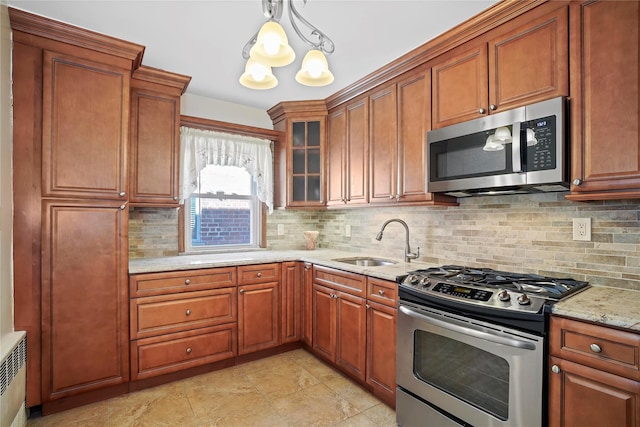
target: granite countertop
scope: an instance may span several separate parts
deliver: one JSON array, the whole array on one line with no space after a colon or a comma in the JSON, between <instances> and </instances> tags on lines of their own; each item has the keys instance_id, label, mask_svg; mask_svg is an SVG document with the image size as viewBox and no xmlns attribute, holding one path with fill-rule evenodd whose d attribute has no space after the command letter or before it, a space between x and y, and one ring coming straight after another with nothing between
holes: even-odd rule
<instances>
[{"instance_id":1,"label":"granite countertop","mask_svg":"<svg viewBox=\"0 0 640 427\"><path fill-rule=\"evenodd\" d=\"M230 253L190 255L144 259L134 259L129 261L129 274L136 274L169 271L187 270L277 262L292 261L303 261L387 280L395 281L398 276L404 275L408 272L422 268L432 267L432 265L414 261L408 264L401 259L373 254L347 252L327 249L318 249L314 250L253 251ZM351 258L356 256L361 257L369 256L394 261L397 264L382 266L358 266L333 260L343 258Z\"/></svg>"},{"instance_id":2,"label":"granite countertop","mask_svg":"<svg viewBox=\"0 0 640 427\"><path fill-rule=\"evenodd\" d=\"M569 317L579 320L583 320L640 332L640 291L599 286L593 286L581 292L555 304L552 309L553 314Z\"/></svg>"},{"instance_id":3,"label":"granite countertop","mask_svg":"<svg viewBox=\"0 0 640 427\"><path fill-rule=\"evenodd\" d=\"M395 281L398 276L404 275L411 271L435 266L430 264L419 262L406 263L402 259L374 254L358 253L325 249L314 250L292 250L274 251L264 250L230 253L189 255L144 259L134 259L129 261L129 273L134 274L186 270L290 261L303 261L386 280ZM640 331L640 291L599 286L593 286L554 305L552 309L553 314L636 331ZM369 256L396 261L396 264L384 266L358 266L337 261L334 259L355 257L356 256Z\"/></svg>"}]
</instances>

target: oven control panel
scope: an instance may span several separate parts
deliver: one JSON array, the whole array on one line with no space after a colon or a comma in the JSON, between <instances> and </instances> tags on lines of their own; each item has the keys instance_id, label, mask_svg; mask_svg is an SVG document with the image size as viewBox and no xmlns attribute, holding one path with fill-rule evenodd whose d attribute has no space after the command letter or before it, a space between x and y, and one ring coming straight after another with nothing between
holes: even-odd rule
<instances>
[{"instance_id":1,"label":"oven control panel","mask_svg":"<svg viewBox=\"0 0 640 427\"><path fill-rule=\"evenodd\" d=\"M488 301L493 294L493 292L452 284L447 283L439 282L431 289L435 292L438 292L460 298L476 300L477 301Z\"/></svg>"}]
</instances>

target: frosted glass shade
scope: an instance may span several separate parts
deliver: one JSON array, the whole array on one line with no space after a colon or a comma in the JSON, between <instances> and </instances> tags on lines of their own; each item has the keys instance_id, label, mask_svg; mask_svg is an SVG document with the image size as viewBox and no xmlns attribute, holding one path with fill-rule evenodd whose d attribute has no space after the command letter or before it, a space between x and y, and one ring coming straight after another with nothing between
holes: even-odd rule
<instances>
[{"instance_id":1,"label":"frosted glass shade","mask_svg":"<svg viewBox=\"0 0 640 427\"><path fill-rule=\"evenodd\" d=\"M486 140L485 144L483 148L483 151L497 151L504 150L504 145L501 143L496 141L495 142L494 135L489 135Z\"/></svg>"},{"instance_id":2,"label":"frosted glass shade","mask_svg":"<svg viewBox=\"0 0 640 427\"><path fill-rule=\"evenodd\" d=\"M240 77L239 82L244 86L248 88L261 90L270 89L278 85L278 81L272 72L271 67L251 58L249 58L245 67L245 71Z\"/></svg>"},{"instance_id":3,"label":"frosted glass shade","mask_svg":"<svg viewBox=\"0 0 640 427\"><path fill-rule=\"evenodd\" d=\"M324 54L319 50L314 49L309 51L304 57L301 68L297 73L295 78L298 83L308 86L324 86L334 82L334 77L328 68L328 63Z\"/></svg>"},{"instance_id":4,"label":"frosted glass shade","mask_svg":"<svg viewBox=\"0 0 640 427\"><path fill-rule=\"evenodd\" d=\"M293 62L295 58L295 53L288 43L288 40L283 28L278 22L272 21L267 21L261 28L257 37L256 42L250 51L250 57L270 66L275 67L285 66Z\"/></svg>"}]
</instances>

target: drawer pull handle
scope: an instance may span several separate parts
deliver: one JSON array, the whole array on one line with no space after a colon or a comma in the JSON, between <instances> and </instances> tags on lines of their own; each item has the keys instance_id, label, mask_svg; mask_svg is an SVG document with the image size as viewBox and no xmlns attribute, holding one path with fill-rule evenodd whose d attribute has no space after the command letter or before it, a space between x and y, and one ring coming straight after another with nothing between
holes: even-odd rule
<instances>
[{"instance_id":1,"label":"drawer pull handle","mask_svg":"<svg viewBox=\"0 0 640 427\"><path fill-rule=\"evenodd\" d=\"M551 367L553 373L557 374L561 372L561 370L559 366L555 365L553 365L552 368Z\"/></svg>"},{"instance_id":2,"label":"drawer pull handle","mask_svg":"<svg viewBox=\"0 0 640 427\"><path fill-rule=\"evenodd\" d=\"M262 277L262 273L260 272L258 272L257 275L257 277Z\"/></svg>"},{"instance_id":3,"label":"drawer pull handle","mask_svg":"<svg viewBox=\"0 0 640 427\"><path fill-rule=\"evenodd\" d=\"M191 354L192 350L189 346L186 350L186 354Z\"/></svg>"},{"instance_id":4,"label":"drawer pull handle","mask_svg":"<svg viewBox=\"0 0 640 427\"><path fill-rule=\"evenodd\" d=\"M382 289L378 291L378 294L382 296L383 294L384 296L384 289L383 291Z\"/></svg>"},{"instance_id":5,"label":"drawer pull handle","mask_svg":"<svg viewBox=\"0 0 640 427\"><path fill-rule=\"evenodd\" d=\"M602 350L600 346L594 343L595 344L591 344L590 347L591 351L595 353L600 353Z\"/></svg>"},{"instance_id":6,"label":"drawer pull handle","mask_svg":"<svg viewBox=\"0 0 640 427\"><path fill-rule=\"evenodd\" d=\"M186 310L186 314L188 317L191 313L191 310L189 309Z\"/></svg>"},{"instance_id":7,"label":"drawer pull handle","mask_svg":"<svg viewBox=\"0 0 640 427\"><path fill-rule=\"evenodd\" d=\"M186 279L185 281L185 285L189 285L190 283L190 279Z\"/></svg>"}]
</instances>

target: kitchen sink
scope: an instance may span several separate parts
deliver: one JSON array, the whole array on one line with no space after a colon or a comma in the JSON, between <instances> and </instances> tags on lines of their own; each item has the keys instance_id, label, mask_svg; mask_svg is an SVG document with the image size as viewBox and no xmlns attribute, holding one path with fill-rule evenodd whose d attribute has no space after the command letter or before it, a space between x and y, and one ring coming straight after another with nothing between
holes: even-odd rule
<instances>
[{"instance_id":1,"label":"kitchen sink","mask_svg":"<svg viewBox=\"0 0 640 427\"><path fill-rule=\"evenodd\" d=\"M352 257L350 258L345 258L333 259L333 261L346 263L358 266L383 266L392 265L398 263L395 261L385 259L369 257Z\"/></svg>"}]
</instances>

